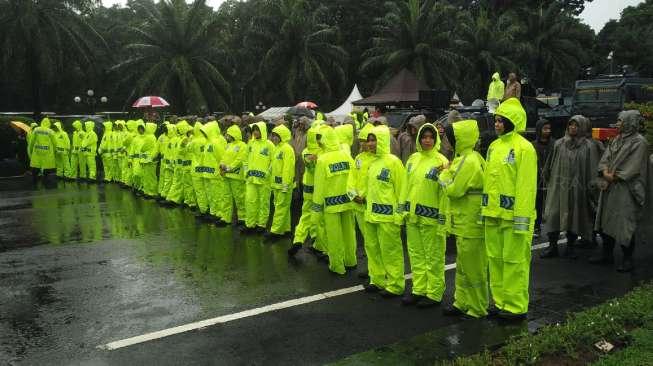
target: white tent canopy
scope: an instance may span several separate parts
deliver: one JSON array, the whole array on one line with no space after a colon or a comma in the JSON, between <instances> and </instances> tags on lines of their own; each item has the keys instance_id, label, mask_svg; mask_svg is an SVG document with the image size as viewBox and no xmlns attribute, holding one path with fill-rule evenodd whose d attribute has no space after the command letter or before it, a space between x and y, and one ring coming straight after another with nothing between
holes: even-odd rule
<instances>
[{"instance_id":1,"label":"white tent canopy","mask_svg":"<svg viewBox=\"0 0 653 366\"><path fill-rule=\"evenodd\" d=\"M353 106L352 102L358 100L363 99L363 98L356 84L354 86L350 94L346 100L341 106L334 110L326 114L327 116L334 117L337 121L341 121L353 111Z\"/></svg>"}]
</instances>

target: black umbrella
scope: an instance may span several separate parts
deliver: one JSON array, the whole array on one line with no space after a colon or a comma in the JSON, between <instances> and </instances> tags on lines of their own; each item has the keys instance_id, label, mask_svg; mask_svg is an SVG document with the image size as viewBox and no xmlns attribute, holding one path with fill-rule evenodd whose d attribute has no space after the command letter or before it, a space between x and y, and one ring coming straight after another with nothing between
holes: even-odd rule
<instances>
[{"instance_id":1,"label":"black umbrella","mask_svg":"<svg viewBox=\"0 0 653 366\"><path fill-rule=\"evenodd\" d=\"M307 108L303 107L299 107L295 106L288 109L289 110L285 113L295 116L305 116L310 118L314 118L314 114L313 111Z\"/></svg>"}]
</instances>

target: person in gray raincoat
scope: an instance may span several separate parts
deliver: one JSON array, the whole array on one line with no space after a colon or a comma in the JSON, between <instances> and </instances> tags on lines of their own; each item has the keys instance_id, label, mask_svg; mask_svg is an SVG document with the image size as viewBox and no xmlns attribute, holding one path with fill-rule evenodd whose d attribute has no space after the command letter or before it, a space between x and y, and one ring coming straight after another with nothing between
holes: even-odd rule
<instances>
[{"instance_id":1,"label":"person in gray raincoat","mask_svg":"<svg viewBox=\"0 0 653 366\"><path fill-rule=\"evenodd\" d=\"M633 268L633 262L632 257L635 245L634 235L641 218L646 200L647 175L649 161L648 152L648 144L645 138L638 133L642 117L637 110L622 111L618 116L617 125L620 134L609 144L598 165L600 197L595 227L601 234L603 241L602 253L589 259L592 264L609 264L614 262L613 249L615 245L620 245L623 253L623 259L617 270L621 272L630 272Z\"/></svg>"},{"instance_id":2,"label":"person in gray raincoat","mask_svg":"<svg viewBox=\"0 0 653 366\"><path fill-rule=\"evenodd\" d=\"M417 133L422 125L426 124L426 117L423 115L418 115L410 118L405 131L401 132L398 137L399 146L400 150L400 158L405 165L407 161L412 154L416 152L416 145L415 145Z\"/></svg>"},{"instance_id":3,"label":"person in gray raincoat","mask_svg":"<svg viewBox=\"0 0 653 366\"><path fill-rule=\"evenodd\" d=\"M554 144L553 151L549 156L544 166L542 174L545 181L547 194L544 209L544 230L547 234L550 243L548 249L542 253L541 258L550 258L558 256L558 241L560 232L565 230L567 239L566 249L563 255L572 259L578 258L573 248L580 234L583 238L592 238L594 219L594 206L591 200L591 191L596 179L596 164L599 157L595 155L591 144L584 135L585 120L583 116L577 115L570 118L568 123L565 136Z\"/></svg>"}]
</instances>

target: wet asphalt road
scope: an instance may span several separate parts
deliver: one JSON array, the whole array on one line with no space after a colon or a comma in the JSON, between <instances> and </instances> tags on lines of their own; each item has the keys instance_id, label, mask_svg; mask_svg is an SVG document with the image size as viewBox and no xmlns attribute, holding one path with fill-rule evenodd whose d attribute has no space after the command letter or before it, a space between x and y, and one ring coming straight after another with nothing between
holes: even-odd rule
<instances>
[{"instance_id":1,"label":"wet asphalt road","mask_svg":"<svg viewBox=\"0 0 653 366\"><path fill-rule=\"evenodd\" d=\"M519 325L503 325L491 320L466 321L442 317L438 308L423 310L401 307L398 299L388 300L359 292L230 322L112 351L96 348L106 343L201 320L360 284L355 272L342 277L334 276L307 252L301 252L297 261L289 261L285 252L291 240L265 243L257 236L240 236L236 230L197 223L190 210L160 208L156 203L138 198L114 185L94 185L60 182L57 188L0 191L0 364L50 365L199 364L320 364L339 361L352 364L389 363L423 364L499 344L511 334L564 318L564 314L624 293L642 279L653 278L653 251L652 246L637 248L638 270L632 274L619 274L610 268L588 266L584 259L591 251L582 251L579 261L558 260L542 262L534 253L530 322ZM450 301L454 272L447 272L448 291L444 298Z\"/></svg>"}]
</instances>

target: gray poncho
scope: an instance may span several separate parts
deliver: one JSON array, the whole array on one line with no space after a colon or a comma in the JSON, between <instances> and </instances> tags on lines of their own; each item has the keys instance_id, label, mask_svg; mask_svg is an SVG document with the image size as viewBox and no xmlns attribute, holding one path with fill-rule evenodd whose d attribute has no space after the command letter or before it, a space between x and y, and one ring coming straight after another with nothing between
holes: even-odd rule
<instances>
[{"instance_id":1,"label":"gray poncho","mask_svg":"<svg viewBox=\"0 0 653 366\"><path fill-rule=\"evenodd\" d=\"M641 218L646 198L646 191L648 159L648 145L646 139L638 133L640 122L642 118L638 111L624 111L619 114L619 118L623 123L622 132L610 144L605 151L598 166L598 171L601 172L605 169L615 174L615 181L610 184L602 178L600 185L606 188L600 192L599 207L595 225L596 229L614 238L618 244L628 246Z\"/></svg>"},{"instance_id":2,"label":"gray poncho","mask_svg":"<svg viewBox=\"0 0 653 366\"><path fill-rule=\"evenodd\" d=\"M570 231L586 238L591 238L593 228L595 206L591 197L591 190L595 183L598 158L590 142L583 133L585 118L581 116L574 116L570 119L569 124L574 123L578 126L578 134L572 137L567 133L563 138L556 141L552 152L549 156L543 170L543 176L546 181L547 193L544 211L544 228L546 232Z\"/></svg>"}]
</instances>

